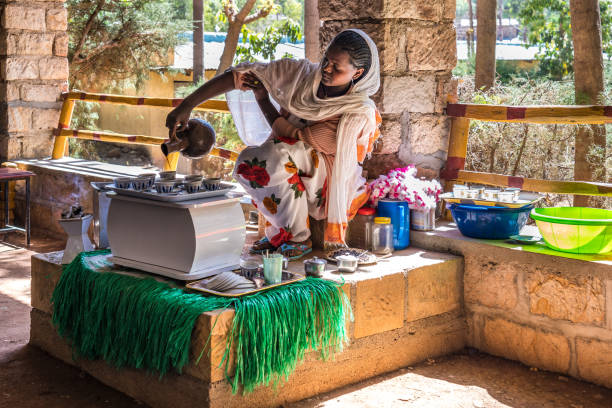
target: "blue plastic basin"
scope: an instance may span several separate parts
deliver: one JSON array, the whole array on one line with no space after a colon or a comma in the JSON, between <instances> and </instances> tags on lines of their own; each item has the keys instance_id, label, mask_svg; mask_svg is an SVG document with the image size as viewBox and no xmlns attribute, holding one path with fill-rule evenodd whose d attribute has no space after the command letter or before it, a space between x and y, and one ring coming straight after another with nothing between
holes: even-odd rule
<instances>
[{"instance_id":1,"label":"blue plastic basin","mask_svg":"<svg viewBox=\"0 0 612 408\"><path fill-rule=\"evenodd\" d=\"M521 229L525 224L528 218L533 205L521 208L494 207L489 206L471 205L451 204L449 208L456 223L461 233L466 236L475 238L488 239L505 239L513 235L518 235Z\"/></svg>"}]
</instances>

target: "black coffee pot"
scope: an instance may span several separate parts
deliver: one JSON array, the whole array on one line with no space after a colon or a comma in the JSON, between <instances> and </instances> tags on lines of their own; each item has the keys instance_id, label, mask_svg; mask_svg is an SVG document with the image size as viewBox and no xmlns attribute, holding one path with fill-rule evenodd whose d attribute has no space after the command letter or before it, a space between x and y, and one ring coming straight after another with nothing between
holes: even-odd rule
<instances>
[{"instance_id":1,"label":"black coffee pot","mask_svg":"<svg viewBox=\"0 0 612 408\"><path fill-rule=\"evenodd\" d=\"M173 152L179 151L184 156L190 159L200 159L211 151L216 141L216 133L212 126L205 120L197 118L191 118L188 122L184 129L179 131L175 129L170 138L161 145L161 150L165 156Z\"/></svg>"}]
</instances>

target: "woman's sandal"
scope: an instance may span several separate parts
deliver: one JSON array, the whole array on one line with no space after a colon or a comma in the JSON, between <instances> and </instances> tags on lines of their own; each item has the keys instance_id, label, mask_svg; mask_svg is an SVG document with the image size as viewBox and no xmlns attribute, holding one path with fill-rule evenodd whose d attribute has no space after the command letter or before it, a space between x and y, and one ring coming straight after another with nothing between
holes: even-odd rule
<instances>
[{"instance_id":1,"label":"woman's sandal","mask_svg":"<svg viewBox=\"0 0 612 408\"><path fill-rule=\"evenodd\" d=\"M262 254L266 252L266 251L273 252L278 248L271 244L267 237L263 237L257 241L253 243L253 244L249 251L252 254Z\"/></svg>"},{"instance_id":2,"label":"woman's sandal","mask_svg":"<svg viewBox=\"0 0 612 408\"><path fill-rule=\"evenodd\" d=\"M279 247L278 252L279 252L288 258L288 260L296 260L311 252L312 252L312 246L301 243L293 242L286 242ZM290 251L295 251L299 253L297 255L289 256L285 254Z\"/></svg>"}]
</instances>

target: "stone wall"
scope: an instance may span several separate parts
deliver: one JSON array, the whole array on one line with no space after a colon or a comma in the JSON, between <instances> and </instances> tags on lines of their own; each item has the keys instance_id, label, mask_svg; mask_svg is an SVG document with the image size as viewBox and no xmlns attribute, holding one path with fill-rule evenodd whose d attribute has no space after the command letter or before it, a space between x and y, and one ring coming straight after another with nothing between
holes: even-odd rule
<instances>
[{"instance_id":1,"label":"stone wall","mask_svg":"<svg viewBox=\"0 0 612 408\"><path fill-rule=\"evenodd\" d=\"M502 247L462 236L457 229L449 229L443 225L435 234L412 232L411 243L428 249L458 253L464 255L464 302L468 327L468 345L491 354L522 362L528 366L566 374L612 388L612 261L603 257L584 260L531 252L517 248Z\"/></svg>"},{"instance_id":2,"label":"stone wall","mask_svg":"<svg viewBox=\"0 0 612 408\"><path fill-rule=\"evenodd\" d=\"M68 69L67 52L68 54L67 15L63 0L35 1L24 0L10 1L1 1L0 33L0 161L21 158L45 157L50 155L53 141L52 130L57 126L61 104L58 100L61 92L67 89Z\"/></svg>"},{"instance_id":3,"label":"stone wall","mask_svg":"<svg viewBox=\"0 0 612 408\"><path fill-rule=\"evenodd\" d=\"M381 131L382 136L366 166L369 177L375 177L380 173L397 166L411 163L417 165L426 175L436 175L446 159L449 129L449 122L443 111L448 99L456 97L456 80L452 79L451 72L456 64L456 33L453 21L455 14L455 0L420 0L414 1L392 0L369 0L349 3L341 0L332 0L318 3L322 26L320 32L321 43L324 48L338 32L346 28L360 28L370 35L378 47L381 67L381 88L374 98L383 119Z\"/></svg>"}]
</instances>

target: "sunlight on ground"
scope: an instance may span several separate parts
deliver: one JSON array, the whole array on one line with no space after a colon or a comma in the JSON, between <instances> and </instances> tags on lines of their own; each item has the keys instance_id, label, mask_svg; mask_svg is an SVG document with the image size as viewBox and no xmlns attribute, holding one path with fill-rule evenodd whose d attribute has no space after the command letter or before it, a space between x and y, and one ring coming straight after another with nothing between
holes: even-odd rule
<instances>
[{"instance_id":1,"label":"sunlight on ground","mask_svg":"<svg viewBox=\"0 0 612 408\"><path fill-rule=\"evenodd\" d=\"M30 276L29 272L30 266L30 257L32 253L26 250L19 249L6 245L0 243L0 293L17 301L26 305L30 306ZM16 270L28 271L26 273L20 273L15 276Z\"/></svg>"},{"instance_id":2,"label":"sunlight on ground","mask_svg":"<svg viewBox=\"0 0 612 408\"><path fill-rule=\"evenodd\" d=\"M337 407L358 406L364 408L395 407L430 408L510 408L510 406L501 403L491 396L485 389L475 386L464 385L411 373L407 373L391 379L359 389L314 405L318 407Z\"/></svg>"}]
</instances>

